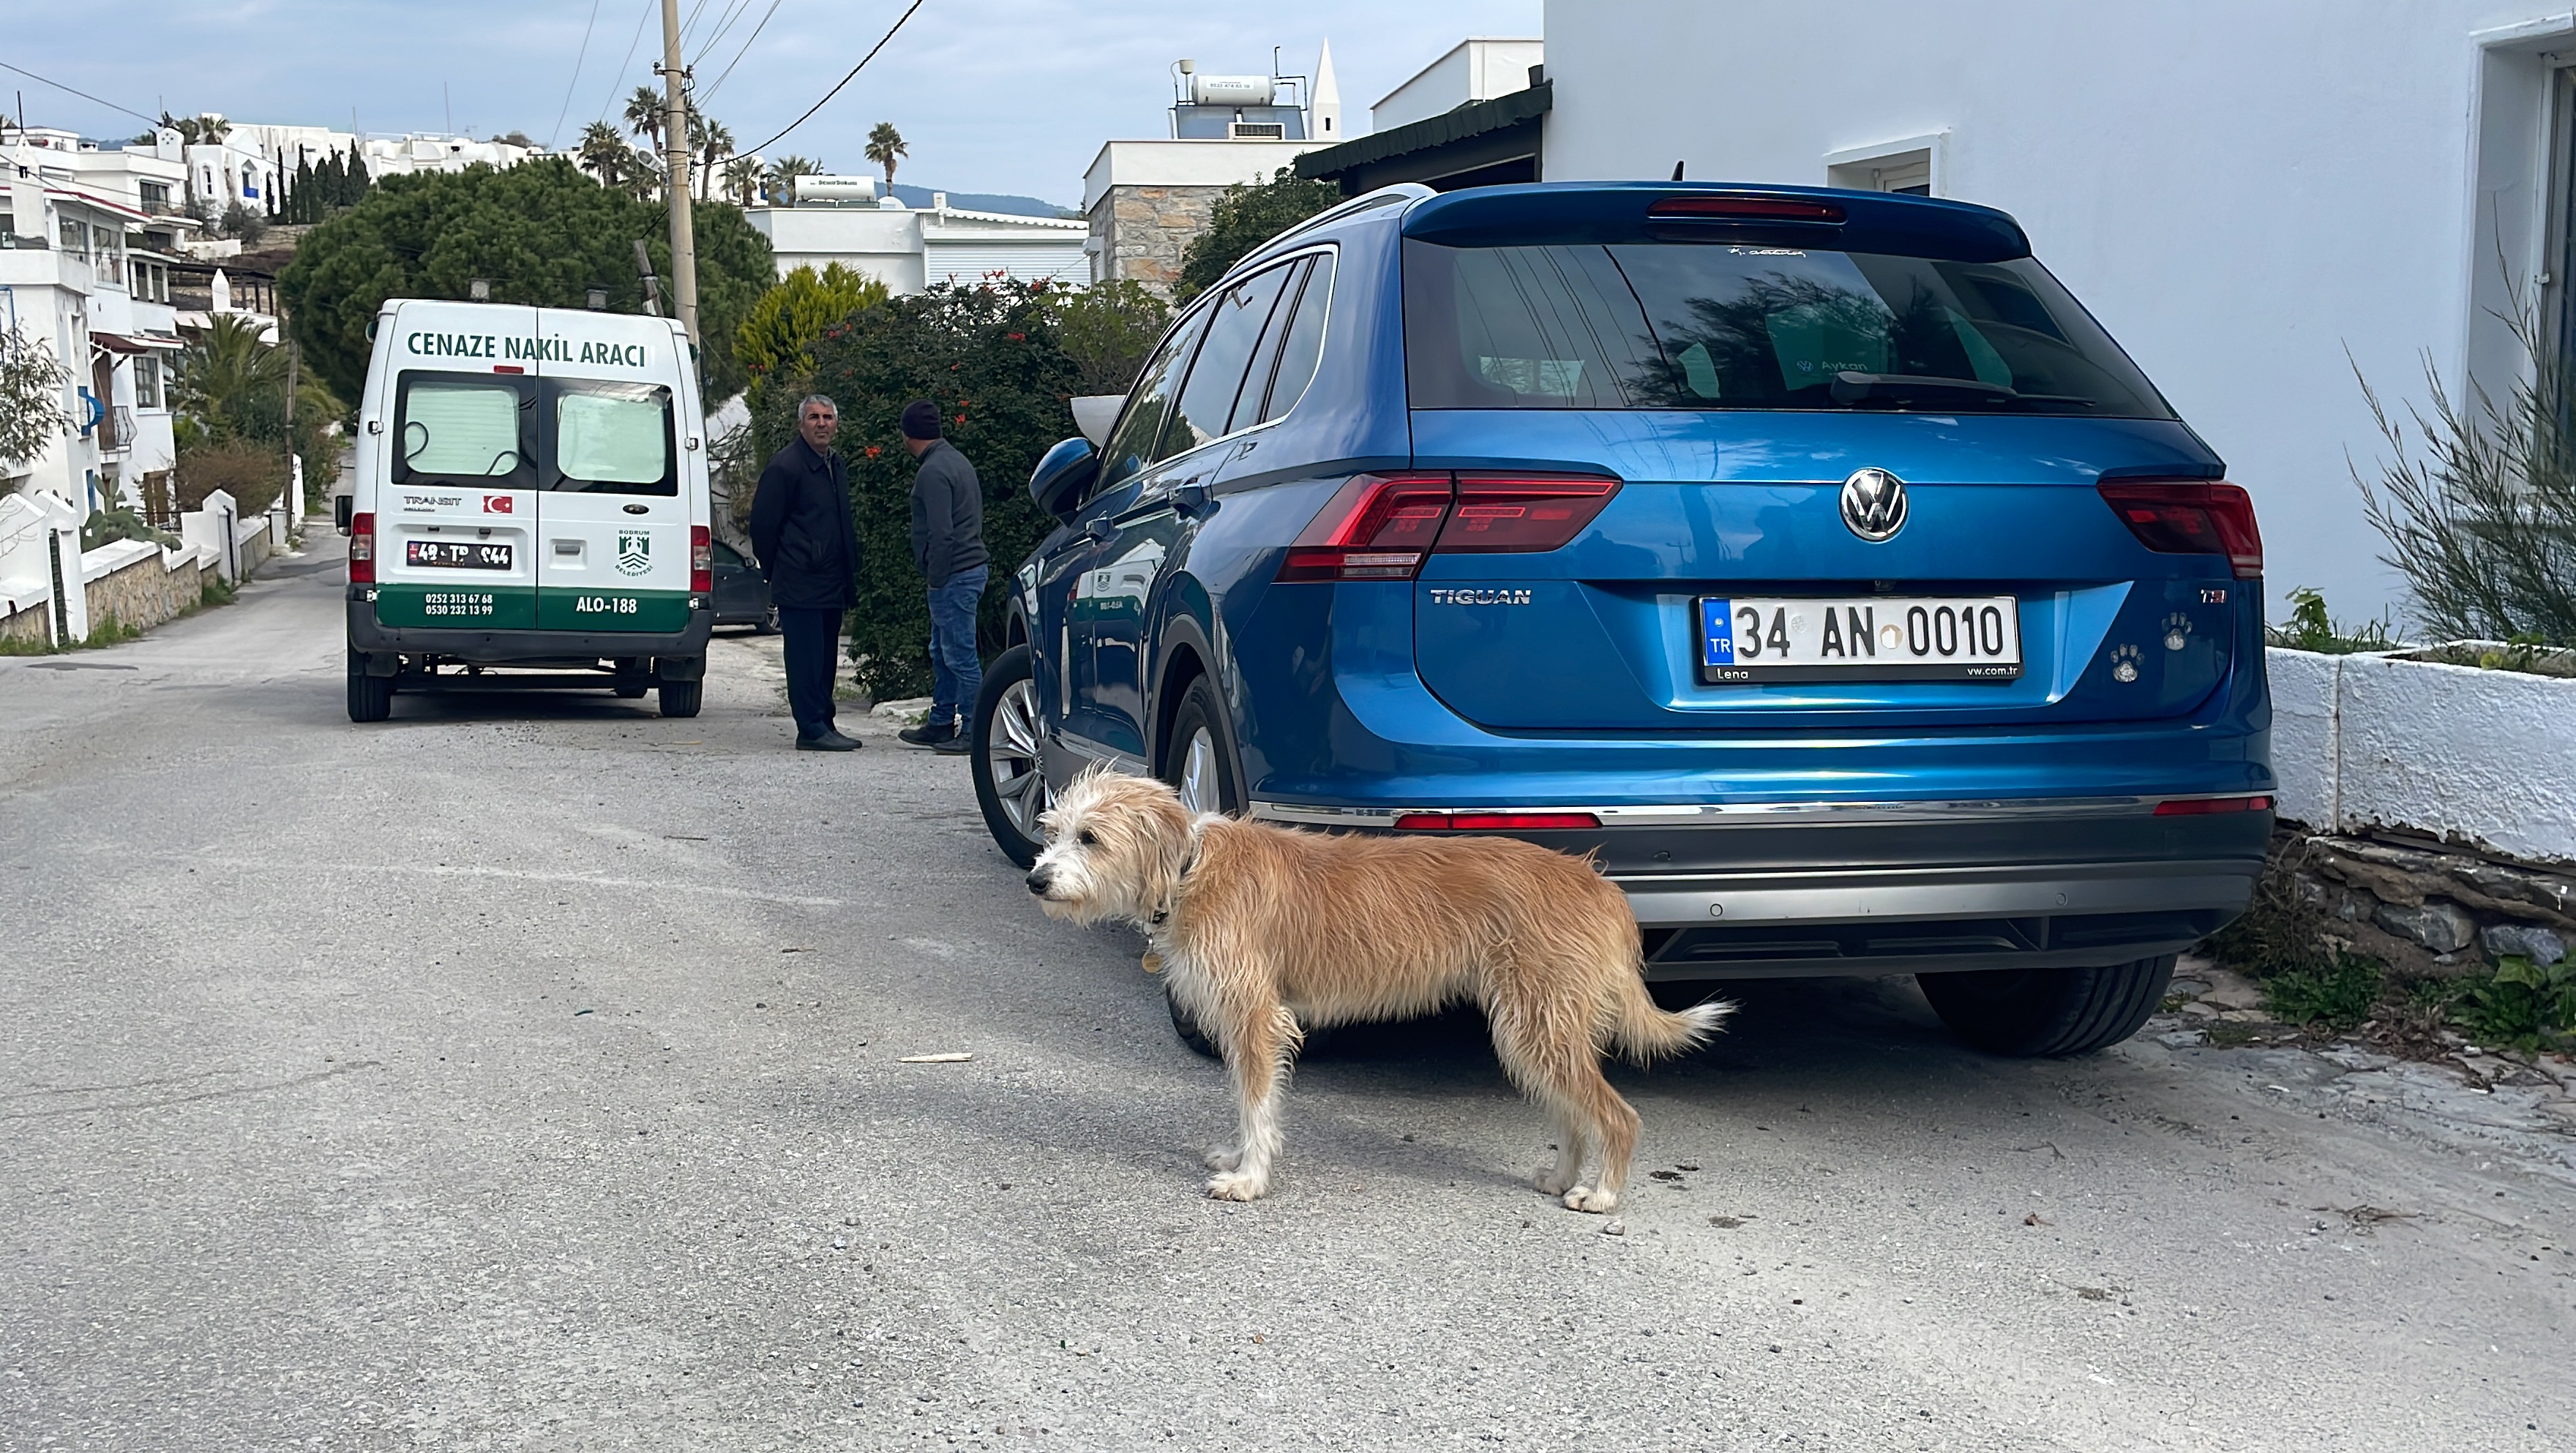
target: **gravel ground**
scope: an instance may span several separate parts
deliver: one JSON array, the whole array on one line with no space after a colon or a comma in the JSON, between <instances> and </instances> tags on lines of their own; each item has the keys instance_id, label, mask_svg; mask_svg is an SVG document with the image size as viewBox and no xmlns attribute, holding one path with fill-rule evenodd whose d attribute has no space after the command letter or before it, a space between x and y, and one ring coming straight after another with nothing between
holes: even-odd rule
<instances>
[{"instance_id":1,"label":"gravel ground","mask_svg":"<svg viewBox=\"0 0 2576 1453\"><path fill-rule=\"evenodd\" d=\"M607 696L399 697L389 724L344 721L336 574L321 553L219 609L118 648L0 668L0 1449L1205 1447L2558 1449L2576 1442L2576 1186L2546 1119L2486 1128L2382 1067L2155 1037L2080 1062L1997 1062L1946 1039L1907 980L1745 986L1734 1033L1687 1063L1616 1074L1647 1124L1620 1236L1526 1188L1547 1142L1467 1020L1342 1034L1299 1068L1279 1188L1248 1207L1204 1200L1197 1155L1231 1119L1220 1071L1177 1045L1130 938L1047 923L982 833L963 762L898 748L879 721L859 754L792 754L768 641L720 641L703 717L673 722Z\"/></svg>"}]
</instances>

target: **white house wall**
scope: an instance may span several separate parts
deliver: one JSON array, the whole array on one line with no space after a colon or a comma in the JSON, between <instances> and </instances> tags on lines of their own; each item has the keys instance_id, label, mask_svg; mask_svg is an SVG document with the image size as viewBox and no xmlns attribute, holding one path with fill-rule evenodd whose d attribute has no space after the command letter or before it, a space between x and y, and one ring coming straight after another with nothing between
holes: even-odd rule
<instances>
[{"instance_id":1,"label":"white house wall","mask_svg":"<svg viewBox=\"0 0 2576 1453\"><path fill-rule=\"evenodd\" d=\"M2400 587L2362 513L2346 458L2368 471L2381 450L2354 369L2394 403L2423 399L2427 357L2456 392L2473 355L2483 377L2511 377L2511 357L2481 317L2499 254L2526 279L2536 260L2543 49L2576 44L2567 18L2514 28L2543 12L2464 0L2276 0L2262 5L2186 0L2151 6L2052 5L2020 0L1785 6L1705 0L1547 0L1547 65L1555 86L1542 166L1548 180L1667 177L1678 159L1692 178L1823 184L1827 156L1906 138L1935 137L1935 192L2011 211L2030 234L2037 255L2092 308L2258 501L2275 609L2290 587L2321 587L2338 615L2367 615L2396 600Z\"/></svg>"}]
</instances>

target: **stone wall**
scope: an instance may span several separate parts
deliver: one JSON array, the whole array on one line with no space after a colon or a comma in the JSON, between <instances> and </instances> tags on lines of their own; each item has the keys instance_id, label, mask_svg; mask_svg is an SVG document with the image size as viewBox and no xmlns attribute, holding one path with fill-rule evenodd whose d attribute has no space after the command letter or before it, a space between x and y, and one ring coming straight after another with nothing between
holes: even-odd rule
<instances>
[{"instance_id":1,"label":"stone wall","mask_svg":"<svg viewBox=\"0 0 2576 1453\"><path fill-rule=\"evenodd\" d=\"M1090 213L1091 235L1102 263L1101 280L1133 279L1168 297L1181 272L1183 255L1189 243L1207 228L1215 201L1226 191L1223 186L1111 186Z\"/></svg>"},{"instance_id":2,"label":"stone wall","mask_svg":"<svg viewBox=\"0 0 2576 1453\"><path fill-rule=\"evenodd\" d=\"M25 608L0 615L0 641L48 642L51 638L48 604L41 599Z\"/></svg>"},{"instance_id":3,"label":"stone wall","mask_svg":"<svg viewBox=\"0 0 2576 1453\"><path fill-rule=\"evenodd\" d=\"M2350 836L2305 833L2292 823L2275 840L2274 853L2302 901L2324 911L2327 934L2407 975L2445 975L2478 972L2504 956L2523 956L2543 965L2558 963L2576 937L2576 873L2529 864L2454 846L2382 835Z\"/></svg>"},{"instance_id":4,"label":"stone wall","mask_svg":"<svg viewBox=\"0 0 2576 1453\"><path fill-rule=\"evenodd\" d=\"M120 624L135 630L147 629L172 618L201 600L203 581L201 568L193 553L172 569L169 555L158 549L99 578L86 582L89 616L95 631L111 613Z\"/></svg>"}]
</instances>

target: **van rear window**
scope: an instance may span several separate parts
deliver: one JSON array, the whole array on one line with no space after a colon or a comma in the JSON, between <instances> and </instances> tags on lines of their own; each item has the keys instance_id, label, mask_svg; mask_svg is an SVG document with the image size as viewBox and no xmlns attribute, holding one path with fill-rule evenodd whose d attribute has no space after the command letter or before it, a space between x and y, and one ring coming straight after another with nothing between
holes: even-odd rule
<instances>
[{"instance_id":1,"label":"van rear window","mask_svg":"<svg viewBox=\"0 0 2576 1453\"><path fill-rule=\"evenodd\" d=\"M1978 263L1791 247L1697 243L1453 247L1408 238L1402 258L1410 406L1429 409L1888 410L2171 418L2172 411L2123 352L2033 259Z\"/></svg>"},{"instance_id":2,"label":"van rear window","mask_svg":"<svg viewBox=\"0 0 2576 1453\"><path fill-rule=\"evenodd\" d=\"M521 410L525 389L520 381L413 373L405 375L397 406L397 482L450 480L486 486L529 487L534 473L523 433Z\"/></svg>"}]
</instances>

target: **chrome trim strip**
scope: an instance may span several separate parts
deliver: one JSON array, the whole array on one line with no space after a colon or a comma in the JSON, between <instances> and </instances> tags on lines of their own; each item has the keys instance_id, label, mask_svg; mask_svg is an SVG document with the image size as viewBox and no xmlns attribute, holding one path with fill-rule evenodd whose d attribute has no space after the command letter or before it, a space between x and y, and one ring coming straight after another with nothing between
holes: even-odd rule
<instances>
[{"instance_id":1,"label":"chrome trim strip","mask_svg":"<svg viewBox=\"0 0 2576 1453\"><path fill-rule=\"evenodd\" d=\"M1048 736L1048 742L1093 765L1104 766L1114 771L1134 776L1151 776L1143 759L1059 729Z\"/></svg>"},{"instance_id":2,"label":"chrome trim strip","mask_svg":"<svg viewBox=\"0 0 2576 1453\"><path fill-rule=\"evenodd\" d=\"M2239 911L2250 897L2259 866L2198 861L2181 863L2039 864L2002 868L1843 871L1676 877L1636 876L1611 878L1627 893L1631 910L1641 924L1655 926L1804 922L1826 923L2111 913L2206 908Z\"/></svg>"},{"instance_id":3,"label":"chrome trim strip","mask_svg":"<svg viewBox=\"0 0 2576 1453\"><path fill-rule=\"evenodd\" d=\"M2071 798L1970 800L1937 802L1807 802L1574 806L1562 804L1526 806L1467 805L1384 807L1357 807L1265 801L1252 802L1248 814L1256 819L1332 826L1391 827L1400 816L1418 812L1588 812L1598 817L1604 827L1845 823L1935 823L2151 815L2159 802L2277 795L2273 793L2220 792Z\"/></svg>"}]
</instances>

